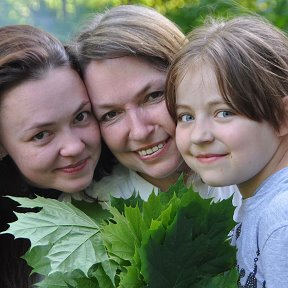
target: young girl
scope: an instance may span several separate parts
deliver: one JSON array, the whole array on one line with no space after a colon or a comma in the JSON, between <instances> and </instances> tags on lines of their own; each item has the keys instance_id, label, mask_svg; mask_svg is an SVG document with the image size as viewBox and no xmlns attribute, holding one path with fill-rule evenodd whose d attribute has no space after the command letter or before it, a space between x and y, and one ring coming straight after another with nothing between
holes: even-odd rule
<instances>
[{"instance_id":1,"label":"young girl","mask_svg":"<svg viewBox=\"0 0 288 288\"><path fill-rule=\"evenodd\" d=\"M203 181L213 186L237 185L244 199L238 218L239 223L235 228L232 242L237 246L237 261L240 274L238 287L273 287L282 288L287 287L288 273L287 259L288 255L288 126L287 120L288 102L288 37L263 19L255 16L242 16L226 22L213 21L191 32L188 43L179 53L170 70L167 80L167 104L169 111L177 122L176 141L179 149L187 164L200 175Z\"/></svg>"}]
</instances>

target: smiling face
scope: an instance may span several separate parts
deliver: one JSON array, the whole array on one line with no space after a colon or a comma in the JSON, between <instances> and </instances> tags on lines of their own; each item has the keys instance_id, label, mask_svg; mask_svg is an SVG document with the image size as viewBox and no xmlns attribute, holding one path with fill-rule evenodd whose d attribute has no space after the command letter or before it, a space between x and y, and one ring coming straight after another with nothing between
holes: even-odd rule
<instances>
[{"instance_id":1,"label":"smiling face","mask_svg":"<svg viewBox=\"0 0 288 288\"><path fill-rule=\"evenodd\" d=\"M14 161L28 182L35 186L45 188L51 188L66 192L75 192L86 188L91 182L95 168L99 158L101 149L99 128L91 110L91 105L83 83L76 72L66 67L51 70L40 80L27 81L1 96L0 129L1 143Z\"/></svg>"},{"instance_id":2,"label":"smiling face","mask_svg":"<svg viewBox=\"0 0 288 288\"><path fill-rule=\"evenodd\" d=\"M176 91L176 108L177 118L176 139L178 147L186 163L194 170L199 173L203 181L213 186L224 186L234 184L239 184L240 191L245 186L246 196L250 196L254 189L268 176L273 173L276 166L273 163L273 158L279 146L280 141L274 129L265 121L257 122L235 113L225 102L219 92L216 77L212 69L207 65L204 64L191 71L191 68L184 77Z\"/></svg>"},{"instance_id":3,"label":"smiling face","mask_svg":"<svg viewBox=\"0 0 288 288\"><path fill-rule=\"evenodd\" d=\"M164 99L163 91L165 83L166 74L155 69L149 64L134 57L124 57L120 58L98 61L92 61L88 66L85 72L84 79L93 107L96 116L99 122L102 135L106 143L112 152L123 165L137 172L149 181L169 177L174 174L183 161L176 146L175 139L175 125L168 113Z\"/></svg>"}]
</instances>

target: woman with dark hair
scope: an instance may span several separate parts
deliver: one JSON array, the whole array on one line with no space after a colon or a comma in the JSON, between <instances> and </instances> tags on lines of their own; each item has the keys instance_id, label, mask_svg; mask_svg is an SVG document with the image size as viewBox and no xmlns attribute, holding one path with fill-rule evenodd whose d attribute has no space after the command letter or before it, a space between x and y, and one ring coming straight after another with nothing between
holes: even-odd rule
<instances>
[{"instance_id":1,"label":"woman with dark hair","mask_svg":"<svg viewBox=\"0 0 288 288\"><path fill-rule=\"evenodd\" d=\"M91 105L84 85L63 45L51 35L34 27L23 25L0 27L0 148L1 152L0 171L0 228L2 232L8 228L8 224L16 219L13 210L17 210L16 203L10 199L2 196L10 195L34 198L37 195L52 198L57 198L61 195L82 194L94 177L98 178L107 170L101 161L96 168L101 150L101 140L98 125L91 110ZM29 275L31 270L20 257L25 253L29 246L29 241L22 239L13 240L12 235L4 234L0 236L0 287L7 288L19 288L30 287L34 281Z\"/></svg>"}]
</instances>

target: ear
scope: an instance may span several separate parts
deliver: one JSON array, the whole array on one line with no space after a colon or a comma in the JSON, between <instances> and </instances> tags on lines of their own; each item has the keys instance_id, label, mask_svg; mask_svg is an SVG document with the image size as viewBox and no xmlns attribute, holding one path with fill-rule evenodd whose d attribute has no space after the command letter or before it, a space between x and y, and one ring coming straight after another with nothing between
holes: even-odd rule
<instances>
[{"instance_id":1,"label":"ear","mask_svg":"<svg viewBox=\"0 0 288 288\"><path fill-rule=\"evenodd\" d=\"M0 160L2 160L6 155L7 157L8 153L2 145L0 145Z\"/></svg>"},{"instance_id":2,"label":"ear","mask_svg":"<svg viewBox=\"0 0 288 288\"><path fill-rule=\"evenodd\" d=\"M288 96L287 96L283 98L282 99L283 103L286 114L286 116L283 122L284 123L281 123L279 130L277 134L279 135L277 136L284 136L288 134Z\"/></svg>"}]
</instances>

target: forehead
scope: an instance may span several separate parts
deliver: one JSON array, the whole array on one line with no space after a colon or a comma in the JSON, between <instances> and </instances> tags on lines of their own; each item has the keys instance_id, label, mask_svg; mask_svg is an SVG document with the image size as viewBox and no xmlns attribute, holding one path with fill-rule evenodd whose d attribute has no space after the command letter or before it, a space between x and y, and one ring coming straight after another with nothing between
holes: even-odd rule
<instances>
[{"instance_id":1,"label":"forehead","mask_svg":"<svg viewBox=\"0 0 288 288\"><path fill-rule=\"evenodd\" d=\"M165 84L166 74L154 68L150 63L146 62L139 58L130 56L119 58L93 61L89 63L85 71L84 78L85 83L92 101L97 100L98 104L109 101L109 99L114 101L119 101L123 98L134 96L136 97L144 90L154 86L162 86Z\"/></svg>"},{"instance_id":2,"label":"forehead","mask_svg":"<svg viewBox=\"0 0 288 288\"><path fill-rule=\"evenodd\" d=\"M199 65L195 65L191 66L184 71L180 74L178 81L178 83L176 89L176 96L182 95L185 91L189 90L191 94L192 93L196 94L200 91L204 89L206 90L210 90L215 88L215 86L218 87L218 85L215 73L211 66L206 64L203 64Z\"/></svg>"},{"instance_id":3,"label":"forehead","mask_svg":"<svg viewBox=\"0 0 288 288\"><path fill-rule=\"evenodd\" d=\"M69 113L75 109L79 104L88 99L84 85L76 72L67 67L54 69L45 74L42 79L36 80L29 80L10 90L3 95L1 103L1 112L0 117L2 121L12 120L16 122L20 125L33 121L35 118L42 119L52 117L59 117L65 113Z\"/></svg>"}]
</instances>

